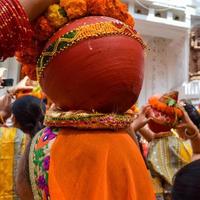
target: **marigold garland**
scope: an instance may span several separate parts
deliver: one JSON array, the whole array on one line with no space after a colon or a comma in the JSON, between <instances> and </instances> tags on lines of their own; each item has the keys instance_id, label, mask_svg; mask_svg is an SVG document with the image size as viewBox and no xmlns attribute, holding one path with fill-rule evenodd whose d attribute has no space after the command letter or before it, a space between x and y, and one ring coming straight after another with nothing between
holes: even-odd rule
<instances>
[{"instance_id":1,"label":"marigold garland","mask_svg":"<svg viewBox=\"0 0 200 200\"><path fill-rule=\"evenodd\" d=\"M110 17L115 18L133 27L134 25L134 20L132 16L128 13L128 9L127 5L123 3L119 0L88 0L88 13L90 13L90 15L101 15Z\"/></svg>"},{"instance_id":2,"label":"marigold garland","mask_svg":"<svg viewBox=\"0 0 200 200\"><path fill-rule=\"evenodd\" d=\"M83 17L87 15L87 10L88 12L87 5L87 1L85 0L60 0L60 4L65 10L67 14L67 15L69 18L71 20Z\"/></svg>"},{"instance_id":3,"label":"marigold garland","mask_svg":"<svg viewBox=\"0 0 200 200\"><path fill-rule=\"evenodd\" d=\"M37 60L49 38L61 27L65 24L73 20L86 16L106 16L110 17L115 18L123 22L132 27L134 27L134 20L132 16L128 13L128 9L126 5L119 0L60 0L60 4L52 4L43 15L38 18L35 22L33 22L32 26L34 33L32 37L32 43L25 47L20 51L16 52L16 56L18 61L22 63L22 71L24 75L28 75L31 79L36 80L36 66Z\"/></svg>"},{"instance_id":4,"label":"marigold garland","mask_svg":"<svg viewBox=\"0 0 200 200\"><path fill-rule=\"evenodd\" d=\"M175 115L179 118L181 118L183 115L182 111L178 108L175 106L171 107L173 106L168 106L166 103L159 101L159 98L154 96L155 97L151 97L149 100L149 103L152 107L161 112L165 113L170 116L175 116Z\"/></svg>"}]
</instances>

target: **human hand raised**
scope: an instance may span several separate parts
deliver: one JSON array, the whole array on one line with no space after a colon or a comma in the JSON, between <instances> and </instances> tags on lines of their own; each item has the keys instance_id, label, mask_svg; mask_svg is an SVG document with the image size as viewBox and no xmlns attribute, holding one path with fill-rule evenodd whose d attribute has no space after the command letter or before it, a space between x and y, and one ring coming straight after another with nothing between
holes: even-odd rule
<instances>
[{"instance_id":1,"label":"human hand raised","mask_svg":"<svg viewBox=\"0 0 200 200\"><path fill-rule=\"evenodd\" d=\"M193 123L188 114L182 105L179 104L178 106L182 111L183 113L182 122L178 124L175 128L180 137L182 137L184 139L189 139L195 137L199 134L199 130L195 124Z\"/></svg>"},{"instance_id":2,"label":"human hand raised","mask_svg":"<svg viewBox=\"0 0 200 200\"><path fill-rule=\"evenodd\" d=\"M134 120L131 125L131 129L134 129L135 133L137 131L146 125L151 119L152 118L148 118L148 114L150 109L150 105L145 105L147 106L143 106L140 112L138 113L140 114L137 114Z\"/></svg>"}]
</instances>

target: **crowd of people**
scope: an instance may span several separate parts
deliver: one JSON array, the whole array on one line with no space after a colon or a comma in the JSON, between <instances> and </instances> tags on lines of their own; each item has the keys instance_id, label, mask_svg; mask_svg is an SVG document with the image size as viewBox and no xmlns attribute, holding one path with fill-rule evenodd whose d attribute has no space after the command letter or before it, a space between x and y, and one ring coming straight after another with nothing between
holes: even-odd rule
<instances>
[{"instance_id":1,"label":"crowd of people","mask_svg":"<svg viewBox=\"0 0 200 200\"><path fill-rule=\"evenodd\" d=\"M155 194L158 200L184 200L199 199L199 184L200 176L199 172L200 168L200 134L199 130L200 124L200 113L196 110L194 106L186 102L184 103L181 102L179 105L184 115L182 122L175 127L175 131L156 133L151 130L148 126L148 122L153 119L148 118L148 111L149 105L144 106L141 110L135 117L130 127L127 131L133 139L134 142L138 145L140 141L137 140L136 133L143 137L149 144L148 154L145 158L147 167L150 169L152 177L152 183L154 183ZM20 196L20 199L33 199L32 191L29 178L29 154L31 141L37 132L44 128L43 122L46 106L43 100L30 95L25 95L16 100L15 94L20 90L30 90L30 86L21 86L20 84L11 89L8 93L1 97L0 106L2 121L1 120L2 133L7 129L6 134L12 134L14 127L21 130L26 136L24 143L25 147L22 150L20 145L18 149L18 154L21 152L20 160L18 157L17 173L13 174L14 178L16 181L16 188L13 187ZM158 149L157 147L159 143L164 148L160 151L166 151L165 155L169 152L174 150L172 157L159 157ZM12 120L12 127L6 127L6 123L7 119ZM152 155L157 156L157 163L152 159ZM159 177L160 182L154 181L154 177ZM171 177L168 180L167 177L171 171L172 173ZM160 170L163 166L168 172ZM175 146L179 145L179 149L176 151ZM2 173L2 176L7 176L7 173ZM3 193L3 187L1 189ZM12 195L16 195L14 192ZM162 162L163 158L165 161Z\"/></svg>"},{"instance_id":2,"label":"crowd of people","mask_svg":"<svg viewBox=\"0 0 200 200\"><path fill-rule=\"evenodd\" d=\"M179 105L181 108L184 114L183 122L175 127L175 129L168 132L164 132L156 133L149 129L148 125L144 126L139 129L136 129L148 142L149 149L148 150L148 154L146 158L147 167L150 169L154 185L154 189L158 200L180 200L199 199L199 192L198 194L199 186L198 178L199 172L199 164L200 153L199 155L200 149L199 125L200 121L200 114L192 104L186 102L183 107L182 103ZM141 123L148 120L142 111L139 115L138 119ZM130 128L134 134L135 130L134 124L137 122L133 122ZM193 133L192 136L188 134L188 130Z\"/></svg>"},{"instance_id":3,"label":"crowd of people","mask_svg":"<svg viewBox=\"0 0 200 200\"><path fill-rule=\"evenodd\" d=\"M157 120L149 114L150 104L144 105L140 112L131 114L131 123L127 130L102 130L101 126L96 130L85 129L76 131L72 128L63 128L51 126L47 128L44 124L45 113L55 109L55 105L45 105L46 100L35 97L30 93L35 85L30 85L27 80L8 90L0 99L0 156L1 176L0 198L7 200L13 198L24 200L40 199L63 200L87 199L104 200L118 199L123 200L167 200L200 200L200 114L191 103L183 101L176 104L181 113L181 119L170 130L157 132L152 130L149 124ZM48 6L58 1L46 0L35 0L34 2L21 0L1 0L0 7L3 12L0 12L0 34L0 58L3 60L10 56L14 56L14 52L30 39L30 25L29 20L33 20L41 14ZM95 113L92 123L99 124L94 120L104 120L108 118L115 126L119 121L119 116L102 116ZM148 154L142 156L142 150L138 136L148 141ZM75 113L81 120L89 113ZM14 41L10 47L11 37L23 38ZM17 27L13 26L13 31L11 25L15 20ZM123 114L123 121L128 120L127 116ZM20 91L26 91L22 96L18 95ZM7 145L11 143L14 147L9 149ZM3 164L11 167L9 172ZM64 117L70 114L63 111ZM9 158L7 162L3 162L5 157ZM152 173L150 178L147 169ZM60 110L55 111L57 117ZM8 30L12 30L9 37ZM83 125L87 124L83 119ZM19 14L23 17L17 18ZM174 103L173 98L170 104ZM20 129L20 134L16 131ZM6 21L9 16L10 20Z\"/></svg>"}]
</instances>

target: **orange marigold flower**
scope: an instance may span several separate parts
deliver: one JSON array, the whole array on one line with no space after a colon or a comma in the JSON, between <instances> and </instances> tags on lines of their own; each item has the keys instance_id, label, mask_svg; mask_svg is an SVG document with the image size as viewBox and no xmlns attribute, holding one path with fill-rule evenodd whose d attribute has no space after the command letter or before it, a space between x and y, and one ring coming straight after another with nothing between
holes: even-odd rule
<instances>
[{"instance_id":1,"label":"orange marigold flower","mask_svg":"<svg viewBox=\"0 0 200 200\"><path fill-rule=\"evenodd\" d=\"M101 15L110 17L115 18L131 26L134 26L134 20L132 16L128 13L128 9L127 5L123 3L119 0L89 0L88 3L88 11L89 15Z\"/></svg>"},{"instance_id":2,"label":"orange marigold flower","mask_svg":"<svg viewBox=\"0 0 200 200\"><path fill-rule=\"evenodd\" d=\"M107 3L107 10L108 16L110 16L114 18L118 19L125 23L128 23L128 25L133 26L134 24L132 16L129 14L128 13L128 9L127 5L123 3L119 0L108 0Z\"/></svg>"},{"instance_id":3,"label":"orange marigold flower","mask_svg":"<svg viewBox=\"0 0 200 200\"><path fill-rule=\"evenodd\" d=\"M128 17L125 23L129 25L130 26L134 27L135 25L135 21L133 17L129 14L128 13Z\"/></svg>"},{"instance_id":4,"label":"orange marigold flower","mask_svg":"<svg viewBox=\"0 0 200 200\"><path fill-rule=\"evenodd\" d=\"M88 9L89 15L98 15L107 16L106 12L107 6L106 4L107 0L88 0Z\"/></svg>"},{"instance_id":5,"label":"orange marigold flower","mask_svg":"<svg viewBox=\"0 0 200 200\"><path fill-rule=\"evenodd\" d=\"M65 11L61 6L57 4L52 4L54 5L49 6L47 14L47 19L49 20L50 24L56 28L59 28L68 22L68 20L67 15Z\"/></svg>"},{"instance_id":6,"label":"orange marigold flower","mask_svg":"<svg viewBox=\"0 0 200 200\"><path fill-rule=\"evenodd\" d=\"M71 20L75 19L80 18L87 15L87 0L60 0L60 6L64 8L66 12L69 19Z\"/></svg>"},{"instance_id":7,"label":"orange marigold flower","mask_svg":"<svg viewBox=\"0 0 200 200\"><path fill-rule=\"evenodd\" d=\"M178 109L180 108L175 108L175 111L178 117L183 117L183 113L182 110Z\"/></svg>"}]
</instances>

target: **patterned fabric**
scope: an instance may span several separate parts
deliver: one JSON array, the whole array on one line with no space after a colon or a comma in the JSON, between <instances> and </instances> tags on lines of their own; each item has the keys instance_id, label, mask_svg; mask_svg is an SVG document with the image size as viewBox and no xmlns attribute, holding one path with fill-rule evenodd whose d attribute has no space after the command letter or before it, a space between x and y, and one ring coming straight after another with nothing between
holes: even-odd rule
<instances>
[{"instance_id":1,"label":"patterned fabric","mask_svg":"<svg viewBox=\"0 0 200 200\"><path fill-rule=\"evenodd\" d=\"M17 163L21 156L24 150L25 146L25 136L22 131L19 130L15 128L5 128L1 127L0 130L0 200L17 200L19 199L16 194L15 191L15 180L17 167Z\"/></svg>"},{"instance_id":2,"label":"patterned fabric","mask_svg":"<svg viewBox=\"0 0 200 200\"><path fill-rule=\"evenodd\" d=\"M39 81L41 77L46 66L51 61L54 56L68 48L75 45L79 42L87 39L103 37L111 35L122 35L136 39L142 46L144 49L146 46L137 32L127 25L121 22L122 23L116 22L100 22L94 24L84 25L77 28L68 32L62 36L53 43L46 49L43 51L38 61L38 67L37 71L38 79Z\"/></svg>"},{"instance_id":3,"label":"patterned fabric","mask_svg":"<svg viewBox=\"0 0 200 200\"><path fill-rule=\"evenodd\" d=\"M50 153L51 147L55 140L57 136L59 129L47 127L39 132L34 138L30 149L29 165L30 177L32 188L35 200L46 200L50 199L48 185L48 175L50 160Z\"/></svg>"},{"instance_id":4,"label":"patterned fabric","mask_svg":"<svg viewBox=\"0 0 200 200\"><path fill-rule=\"evenodd\" d=\"M184 141L178 137L174 135L163 138L155 140L151 142L149 149L148 158L148 162L151 173L153 178L154 188L157 195L158 199L162 199L161 197L162 195L164 200L164 194L169 196L171 192L171 187L173 182L173 178L177 171L190 162L191 162L192 152L191 144L187 141Z\"/></svg>"}]
</instances>

